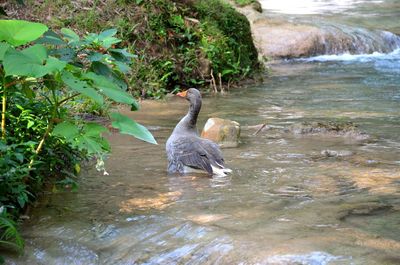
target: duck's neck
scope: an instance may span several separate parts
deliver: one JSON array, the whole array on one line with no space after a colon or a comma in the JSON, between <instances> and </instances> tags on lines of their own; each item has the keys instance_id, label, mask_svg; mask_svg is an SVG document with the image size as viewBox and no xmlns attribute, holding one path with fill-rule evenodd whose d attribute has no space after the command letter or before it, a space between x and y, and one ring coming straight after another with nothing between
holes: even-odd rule
<instances>
[{"instance_id":1,"label":"duck's neck","mask_svg":"<svg viewBox=\"0 0 400 265\"><path fill-rule=\"evenodd\" d=\"M200 112L201 106L201 99L197 99L193 102L190 102L190 105L188 113L183 117L176 127L178 129L184 129L185 131L197 133L197 129L196 125L199 112Z\"/></svg>"}]
</instances>

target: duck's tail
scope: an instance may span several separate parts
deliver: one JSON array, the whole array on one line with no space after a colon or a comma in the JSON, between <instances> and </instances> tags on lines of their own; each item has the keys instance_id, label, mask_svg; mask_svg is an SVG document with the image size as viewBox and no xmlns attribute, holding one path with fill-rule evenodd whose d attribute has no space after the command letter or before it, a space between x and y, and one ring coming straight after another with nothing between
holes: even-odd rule
<instances>
[{"instance_id":1,"label":"duck's tail","mask_svg":"<svg viewBox=\"0 0 400 265\"><path fill-rule=\"evenodd\" d=\"M231 169L223 167L211 165L213 171L213 175L224 176L228 175L227 174L227 173L231 173L232 171Z\"/></svg>"}]
</instances>

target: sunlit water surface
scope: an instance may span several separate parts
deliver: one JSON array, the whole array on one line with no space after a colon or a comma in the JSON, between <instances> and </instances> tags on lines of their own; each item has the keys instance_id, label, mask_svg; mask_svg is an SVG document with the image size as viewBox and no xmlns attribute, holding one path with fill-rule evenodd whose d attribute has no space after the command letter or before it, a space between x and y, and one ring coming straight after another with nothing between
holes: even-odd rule
<instances>
[{"instance_id":1,"label":"sunlit water surface","mask_svg":"<svg viewBox=\"0 0 400 265\"><path fill-rule=\"evenodd\" d=\"M155 146L141 142L130 137L113 134L108 136L112 144L113 151L105 166L110 175L103 175L94 169L83 172L79 191L75 193L61 192L51 195L40 203L22 229L27 242L25 253L22 257L8 257L7 264L236 264L400 264L400 59L398 53L358 56L334 55L282 62L273 65L271 74L262 85L240 88L223 95L205 97L199 123L201 127L209 116L237 120L243 127L240 147L223 150L227 164L234 172L227 177L211 178L200 176L167 176L166 169L165 142L174 126L187 110L187 102L174 97L166 102L145 102L141 111L132 116L151 129L160 145ZM296 135L285 130L296 122L333 121L352 121L359 126L359 130L371 136L368 140L328 135ZM270 129L254 135L256 128L246 126L267 123ZM323 150L330 150L342 155L326 157Z\"/></svg>"},{"instance_id":2,"label":"sunlit water surface","mask_svg":"<svg viewBox=\"0 0 400 265\"><path fill-rule=\"evenodd\" d=\"M266 17L273 17L281 19L286 19L292 22L308 23L320 26L326 25L349 26L361 27L369 29L384 30L400 34L400 26L399 22L400 14L400 0L260 0L263 8L266 12Z\"/></svg>"}]
</instances>

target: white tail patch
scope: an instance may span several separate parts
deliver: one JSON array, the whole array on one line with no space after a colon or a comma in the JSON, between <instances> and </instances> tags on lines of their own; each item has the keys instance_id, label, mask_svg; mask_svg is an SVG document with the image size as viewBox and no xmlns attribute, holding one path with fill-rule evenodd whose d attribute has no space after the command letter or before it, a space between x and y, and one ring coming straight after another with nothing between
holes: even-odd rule
<instances>
[{"instance_id":1,"label":"white tail patch","mask_svg":"<svg viewBox=\"0 0 400 265\"><path fill-rule=\"evenodd\" d=\"M216 167L212 165L211 165L213 172L214 175L222 176L226 176L226 174L232 172L232 170L228 168L222 168Z\"/></svg>"},{"instance_id":2,"label":"white tail patch","mask_svg":"<svg viewBox=\"0 0 400 265\"><path fill-rule=\"evenodd\" d=\"M222 176L226 176L227 173L231 173L232 171L231 169L227 168L221 168L211 165L213 171L213 175ZM184 166L184 173L204 173L208 174L208 172L203 170L193 168L186 166Z\"/></svg>"}]
</instances>

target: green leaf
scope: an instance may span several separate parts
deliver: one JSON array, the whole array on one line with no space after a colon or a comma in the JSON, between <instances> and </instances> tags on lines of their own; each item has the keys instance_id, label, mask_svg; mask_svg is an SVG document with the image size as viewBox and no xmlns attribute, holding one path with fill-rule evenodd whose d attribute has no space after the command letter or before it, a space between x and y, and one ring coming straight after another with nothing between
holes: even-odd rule
<instances>
[{"instance_id":1,"label":"green leaf","mask_svg":"<svg viewBox=\"0 0 400 265\"><path fill-rule=\"evenodd\" d=\"M107 38L101 41L101 46L105 48L106 49L110 48L112 45L118 43L122 41L123 40L114 37L111 37Z\"/></svg>"},{"instance_id":2,"label":"green leaf","mask_svg":"<svg viewBox=\"0 0 400 265\"><path fill-rule=\"evenodd\" d=\"M96 123L88 123L84 125L83 130L83 134L78 139L79 145L84 148L90 153L94 153L99 154L104 153L104 151L109 151L110 149L109 143L101 136L102 133L108 131L105 127L100 125Z\"/></svg>"},{"instance_id":3,"label":"green leaf","mask_svg":"<svg viewBox=\"0 0 400 265\"><path fill-rule=\"evenodd\" d=\"M119 103L122 103L132 105L138 108L139 106L135 99L128 93L124 91L119 87L107 79L106 77L98 75L92 72L90 72L86 74L85 73L84 77L93 81L93 86L99 89L101 93L105 95L111 99Z\"/></svg>"},{"instance_id":4,"label":"green leaf","mask_svg":"<svg viewBox=\"0 0 400 265\"><path fill-rule=\"evenodd\" d=\"M108 130L104 127L95 123L90 123L84 124L81 130L78 126L71 122L64 122L55 126L52 134L63 137L73 146L81 150L86 150L89 155L96 154L100 154L110 150L109 144L100 134Z\"/></svg>"},{"instance_id":5,"label":"green leaf","mask_svg":"<svg viewBox=\"0 0 400 265\"><path fill-rule=\"evenodd\" d=\"M28 198L26 194L27 193L21 193L17 198L17 200L21 208L24 208L25 204L28 200Z\"/></svg>"},{"instance_id":6,"label":"green leaf","mask_svg":"<svg viewBox=\"0 0 400 265\"><path fill-rule=\"evenodd\" d=\"M114 36L117 32L117 30L115 29L110 29L106 30L102 32L98 35L98 39L101 41L102 41L110 37Z\"/></svg>"},{"instance_id":7,"label":"green leaf","mask_svg":"<svg viewBox=\"0 0 400 265\"><path fill-rule=\"evenodd\" d=\"M101 61L105 56L104 54L96 52L90 52L88 58L89 61L94 62Z\"/></svg>"},{"instance_id":8,"label":"green leaf","mask_svg":"<svg viewBox=\"0 0 400 265\"><path fill-rule=\"evenodd\" d=\"M79 42L80 38L75 32L70 29L66 28L62 28L61 31L61 32L70 43L75 42Z\"/></svg>"},{"instance_id":9,"label":"green leaf","mask_svg":"<svg viewBox=\"0 0 400 265\"><path fill-rule=\"evenodd\" d=\"M106 152L104 151L109 151L109 147L108 142L104 141L104 140L101 136L93 137L85 135L82 135L77 138L77 147L80 149L85 149L90 154L100 154Z\"/></svg>"},{"instance_id":10,"label":"green leaf","mask_svg":"<svg viewBox=\"0 0 400 265\"><path fill-rule=\"evenodd\" d=\"M18 46L26 44L39 38L42 34L48 30L47 26L43 24L39 23L30 22L21 20L0 20L0 41L5 41L10 44L14 46Z\"/></svg>"},{"instance_id":11,"label":"green leaf","mask_svg":"<svg viewBox=\"0 0 400 265\"><path fill-rule=\"evenodd\" d=\"M120 130L120 133L131 135L139 139L153 144L157 144L157 143L153 136L148 130L147 128L137 123L128 117L123 115L119 113L111 113L112 122L112 126L115 128Z\"/></svg>"},{"instance_id":12,"label":"green leaf","mask_svg":"<svg viewBox=\"0 0 400 265\"><path fill-rule=\"evenodd\" d=\"M130 69L129 65L126 64L121 62L116 61L115 64L120 71L125 74L129 72L131 68Z\"/></svg>"},{"instance_id":13,"label":"green leaf","mask_svg":"<svg viewBox=\"0 0 400 265\"><path fill-rule=\"evenodd\" d=\"M76 55L75 51L71 48L63 48L59 49L51 49L48 54L56 57L63 61L69 62L73 62L76 56Z\"/></svg>"},{"instance_id":14,"label":"green leaf","mask_svg":"<svg viewBox=\"0 0 400 265\"><path fill-rule=\"evenodd\" d=\"M3 62L4 68L6 75L18 75L38 78L43 76L49 73L62 70L66 66L66 62L61 61L56 58L47 56L47 52L45 47L39 44L37 44L21 51L13 49L8 49L4 56Z\"/></svg>"},{"instance_id":15,"label":"green leaf","mask_svg":"<svg viewBox=\"0 0 400 265\"><path fill-rule=\"evenodd\" d=\"M79 129L76 125L71 122L64 121L64 122L57 124L54 128L52 133L55 135L59 136L64 137L68 140L66 141L71 141L78 136L79 136Z\"/></svg>"},{"instance_id":16,"label":"green leaf","mask_svg":"<svg viewBox=\"0 0 400 265\"><path fill-rule=\"evenodd\" d=\"M87 123L86 125L85 123L84 129L85 135L90 136L99 136L102 132L109 131L105 127L96 123Z\"/></svg>"},{"instance_id":17,"label":"green leaf","mask_svg":"<svg viewBox=\"0 0 400 265\"><path fill-rule=\"evenodd\" d=\"M35 123L31 120L29 120L27 126L28 129L32 127L34 124Z\"/></svg>"},{"instance_id":18,"label":"green leaf","mask_svg":"<svg viewBox=\"0 0 400 265\"><path fill-rule=\"evenodd\" d=\"M54 32L50 30L48 30L48 31L44 33L43 37L37 40L36 43L39 44L43 44L60 45L66 45L66 43L62 40L60 36Z\"/></svg>"},{"instance_id":19,"label":"green leaf","mask_svg":"<svg viewBox=\"0 0 400 265\"><path fill-rule=\"evenodd\" d=\"M72 74L72 73L64 71L61 77L63 81L69 88L86 96L92 99L96 102L100 104L103 104L103 97L92 87L85 81L79 79Z\"/></svg>"},{"instance_id":20,"label":"green leaf","mask_svg":"<svg viewBox=\"0 0 400 265\"><path fill-rule=\"evenodd\" d=\"M121 77L107 65L101 62L97 61L93 62L90 68L94 73L103 76L107 78L107 80L117 87L121 88L123 90L121 91L126 91L127 87L127 85L124 80L120 78Z\"/></svg>"},{"instance_id":21,"label":"green leaf","mask_svg":"<svg viewBox=\"0 0 400 265\"><path fill-rule=\"evenodd\" d=\"M138 56L130 53L125 49L110 49L108 50L111 55L115 60L123 62L127 62L131 61L131 58L135 58Z\"/></svg>"},{"instance_id":22,"label":"green leaf","mask_svg":"<svg viewBox=\"0 0 400 265\"><path fill-rule=\"evenodd\" d=\"M94 42L98 42L98 39L99 35L94 33L89 33L88 35L84 36L85 44L90 44Z\"/></svg>"},{"instance_id":23,"label":"green leaf","mask_svg":"<svg viewBox=\"0 0 400 265\"><path fill-rule=\"evenodd\" d=\"M10 45L4 42L0 42L0 61L2 61L4 57L4 55L6 52L10 47Z\"/></svg>"},{"instance_id":24,"label":"green leaf","mask_svg":"<svg viewBox=\"0 0 400 265\"><path fill-rule=\"evenodd\" d=\"M111 77L112 73L111 69L105 64L101 62L97 61L94 61L91 66L91 70L97 74L104 76L108 78Z\"/></svg>"}]
</instances>

